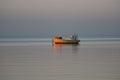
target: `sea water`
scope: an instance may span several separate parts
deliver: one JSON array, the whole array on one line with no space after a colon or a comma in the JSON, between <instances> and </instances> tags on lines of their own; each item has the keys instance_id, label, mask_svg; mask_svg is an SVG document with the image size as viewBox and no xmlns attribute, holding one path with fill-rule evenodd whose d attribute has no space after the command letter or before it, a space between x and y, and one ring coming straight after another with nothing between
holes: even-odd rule
<instances>
[{"instance_id":1,"label":"sea water","mask_svg":"<svg viewBox=\"0 0 120 80\"><path fill-rule=\"evenodd\" d=\"M52 38L0 38L0 45L11 45L9 44L14 45L18 45L16 44L21 45L28 45L33 44L31 45L36 44L34 45L39 44L51 44L52 42ZM82 37L84 38L79 38L80 42L80 44L89 44L93 43L91 44L98 43L102 43L100 44L105 43L120 43L120 38L104 38L98 37L86 38ZM66 38L64 39L68 39L70 38Z\"/></svg>"},{"instance_id":2,"label":"sea water","mask_svg":"<svg viewBox=\"0 0 120 80\"><path fill-rule=\"evenodd\" d=\"M120 38L78 38L81 40L80 44L76 45L72 45L58 44L59 45L52 44L52 38L1 38L0 41L0 80L120 80Z\"/></svg>"}]
</instances>

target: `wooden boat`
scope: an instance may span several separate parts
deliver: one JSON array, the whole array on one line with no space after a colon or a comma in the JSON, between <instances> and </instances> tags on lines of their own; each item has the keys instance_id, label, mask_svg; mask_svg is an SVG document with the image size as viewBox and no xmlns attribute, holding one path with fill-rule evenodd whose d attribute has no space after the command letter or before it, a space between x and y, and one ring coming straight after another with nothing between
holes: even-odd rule
<instances>
[{"instance_id":1,"label":"wooden boat","mask_svg":"<svg viewBox=\"0 0 120 80\"><path fill-rule=\"evenodd\" d=\"M53 38L53 42L56 44L77 44L81 41L79 40L69 40L58 38L54 37L56 38Z\"/></svg>"}]
</instances>

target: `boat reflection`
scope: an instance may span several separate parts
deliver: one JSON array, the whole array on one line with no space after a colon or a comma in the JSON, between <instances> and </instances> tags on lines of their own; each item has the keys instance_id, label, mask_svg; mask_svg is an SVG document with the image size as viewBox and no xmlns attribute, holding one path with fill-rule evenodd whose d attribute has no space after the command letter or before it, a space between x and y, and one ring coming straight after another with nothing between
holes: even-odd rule
<instances>
[{"instance_id":1,"label":"boat reflection","mask_svg":"<svg viewBox=\"0 0 120 80\"><path fill-rule=\"evenodd\" d=\"M78 53L78 51L80 47L79 48L80 44L53 44L53 47L54 53L59 53L57 54L64 53L70 53L74 54Z\"/></svg>"}]
</instances>

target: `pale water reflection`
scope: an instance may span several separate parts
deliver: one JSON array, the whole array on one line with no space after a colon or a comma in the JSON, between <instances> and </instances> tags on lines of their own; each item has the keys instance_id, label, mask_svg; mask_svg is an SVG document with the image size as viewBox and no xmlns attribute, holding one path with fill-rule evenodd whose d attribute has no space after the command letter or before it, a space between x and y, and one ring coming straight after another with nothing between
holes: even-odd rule
<instances>
[{"instance_id":1,"label":"pale water reflection","mask_svg":"<svg viewBox=\"0 0 120 80\"><path fill-rule=\"evenodd\" d=\"M53 47L54 53L58 54L56 53L60 54L65 53L67 50L67 54L69 51L69 55L71 52L73 54L77 54L79 52L80 48L80 44L53 44Z\"/></svg>"},{"instance_id":2,"label":"pale water reflection","mask_svg":"<svg viewBox=\"0 0 120 80\"><path fill-rule=\"evenodd\" d=\"M115 44L111 43L113 44L90 44L70 45L55 45L45 44L26 46L0 46L0 80L120 80L120 44Z\"/></svg>"}]
</instances>

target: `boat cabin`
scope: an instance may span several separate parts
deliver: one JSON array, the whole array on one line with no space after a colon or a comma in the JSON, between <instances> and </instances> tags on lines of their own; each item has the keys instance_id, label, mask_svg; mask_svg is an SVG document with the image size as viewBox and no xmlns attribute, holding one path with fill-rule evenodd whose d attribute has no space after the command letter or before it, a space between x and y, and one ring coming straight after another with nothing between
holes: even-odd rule
<instances>
[{"instance_id":1,"label":"boat cabin","mask_svg":"<svg viewBox=\"0 0 120 80\"><path fill-rule=\"evenodd\" d=\"M72 35L70 36L71 40L78 40L78 36L74 34L75 35Z\"/></svg>"}]
</instances>

